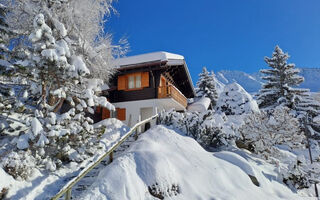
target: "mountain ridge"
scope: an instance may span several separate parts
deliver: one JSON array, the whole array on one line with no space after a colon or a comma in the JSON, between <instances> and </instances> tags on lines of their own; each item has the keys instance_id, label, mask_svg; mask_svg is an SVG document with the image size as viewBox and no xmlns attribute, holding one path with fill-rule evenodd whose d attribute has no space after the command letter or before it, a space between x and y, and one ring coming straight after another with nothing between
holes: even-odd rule
<instances>
[{"instance_id":1,"label":"mountain ridge","mask_svg":"<svg viewBox=\"0 0 320 200\"><path fill-rule=\"evenodd\" d=\"M247 92L252 93L258 93L262 85L262 84L266 81L262 80L262 74L259 72L247 73L242 71L234 70L222 70L217 72L216 71L217 84L218 84L220 88L222 83L223 85L230 84L236 82L242 86ZM320 90L319 77L320 79L320 68L299 68L300 70L300 75L304 77L305 81L301 84L300 84L299 88L306 88L311 90L311 92L319 92Z\"/></svg>"}]
</instances>

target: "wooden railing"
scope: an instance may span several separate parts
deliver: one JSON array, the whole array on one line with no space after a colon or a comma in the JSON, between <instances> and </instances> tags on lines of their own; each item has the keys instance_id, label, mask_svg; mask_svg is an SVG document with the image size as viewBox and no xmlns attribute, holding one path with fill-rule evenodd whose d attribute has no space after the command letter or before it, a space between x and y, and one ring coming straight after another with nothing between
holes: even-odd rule
<instances>
[{"instance_id":1,"label":"wooden railing","mask_svg":"<svg viewBox=\"0 0 320 200\"><path fill-rule=\"evenodd\" d=\"M72 187L74 186L83 178L94 168L99 164L108 156L109 156L109 163L113 161L113 154L114 150L118 148L121 144L127 140L131 135L135 133L135 135L136 140L141 129L138 129L147 123L151 123L154 120L158 118L158 114L149 118L138 123L129 130L126 134L122 136L119 142L115 144L104 154L100 156L99 157L96 161L92 163L80 172L80 174L63 187L53 198L50 199L55 200L57 200L64 195L65 195L65 200L69 200L71 199L71 195Z\"/></svg>"},{"instance_id":2,"label":"wooden railing","mask_svg":"<svg viewBox=\"0 0 320 200\"><path fill-rule=\"evenodd\" d=\"M170 97L177 101L179 103L184 107L186 108L187 106L187 99L176 87L172 85L167 85L169 86L162 86L158 87L158 98L166 98Z\"/></svg>"}]
</instances>

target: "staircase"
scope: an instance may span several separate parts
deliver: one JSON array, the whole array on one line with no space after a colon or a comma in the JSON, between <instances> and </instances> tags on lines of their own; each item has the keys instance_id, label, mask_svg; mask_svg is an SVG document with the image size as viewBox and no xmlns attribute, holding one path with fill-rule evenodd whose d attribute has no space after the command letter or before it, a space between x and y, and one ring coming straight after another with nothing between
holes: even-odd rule
<instances>
[{"instance_id":1,"label":"staircase","mask_svg":"<svg viewBox=\"0 0 320 200\"><path fill-rule=\"evenodd\" d=\"M76 184L73 186L73 190L72 193L73 199L77 199L78 196L93 184L93 183L98 176L100 171L104 168L110 163L109 158L106 158L100 162L100 164L95 167L87 174ZM131 144L135 141L135 137L132 135L116 149L114 151L114 158L120 157L122 153L129 148ZM67 179L67 182L71 181L71 180L76 177L70 177L68 181Z\"/></svg>"},{"instance_id":2,"label":"staircase","mask_svg":"<svg viewBox=\"0 0 320 200\"><path fill-rule=\"evenodd\" d=\"M55 200L61 199L64 194L66 200L70 200L72 197L72 191L73 193L73 197L77 197L89 187L90 187L98 175L101 169L105 167L112 162L114 157L120 156L138 137L140 128L147 123L150 123L154 120L158 120L158 114L154 116L138 123L134 126L123 136L121 138L118 143L114 144L106 153L98 157L98 159L90 164L80 172L78 176L72 177L68 181L66 185L53 197L50 199Z\"/></svg>"}]
</instances>

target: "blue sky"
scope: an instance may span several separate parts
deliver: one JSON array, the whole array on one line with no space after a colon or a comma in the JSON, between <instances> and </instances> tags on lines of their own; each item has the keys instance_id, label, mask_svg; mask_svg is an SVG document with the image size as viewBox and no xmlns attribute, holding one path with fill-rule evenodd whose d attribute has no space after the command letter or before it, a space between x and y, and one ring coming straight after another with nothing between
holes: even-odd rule
<instances>
[{"instance_id":1,"label":"blue sky","mask_svg":"<svg viewBox=\"0 0 320 200\"><path fill-rule=\"evenodd\" d=\"M106 27L107 31L113 33L115 41L124 35L128 38L131 48L127 56L157 51L166 51L184 55L195 84L203 65L214 71L225 70L239 70L247 72L254 72L266 67L263 58L271 55L275 45L279 44L282 49L291 55L290 62L294 63L299 67L320 67L320 0L196 0L120 0L114 4L120 15L112 15Z\"/></svg>"}]
</instances>

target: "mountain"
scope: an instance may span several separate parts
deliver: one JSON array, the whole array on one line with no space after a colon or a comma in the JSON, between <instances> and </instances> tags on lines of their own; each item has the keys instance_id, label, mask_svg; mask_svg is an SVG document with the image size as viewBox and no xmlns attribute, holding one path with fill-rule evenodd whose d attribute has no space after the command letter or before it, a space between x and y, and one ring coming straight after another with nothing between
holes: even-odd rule
<instances>
[{"instance_id":1,"label":"mountain","mask_svg":"<svg viewBox=\"0 0 320 200\"><path fill-rule=\"evenodd\" d=\"M264 81L261 77L263 75L259 72L251 73L247 73L240 71L223 70L216 73L218 88L220 88L222 83L224 85L236 82L242 86L247 92L251 93L255 93L259 91ZM319 82L320 76L320 68L300 68L300 75L304 77L305 81L298 87L303 88L307 88L311 90L312 92L316 92L320 91L320 86Z\"/></svg>"}]
</instances>

